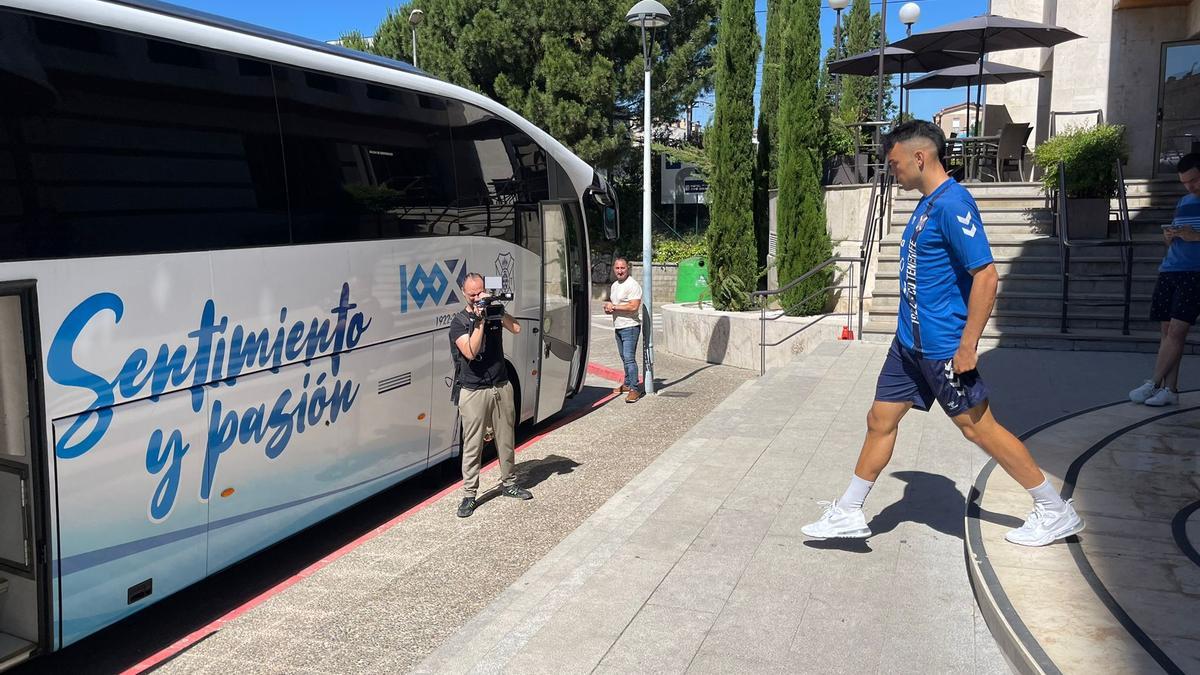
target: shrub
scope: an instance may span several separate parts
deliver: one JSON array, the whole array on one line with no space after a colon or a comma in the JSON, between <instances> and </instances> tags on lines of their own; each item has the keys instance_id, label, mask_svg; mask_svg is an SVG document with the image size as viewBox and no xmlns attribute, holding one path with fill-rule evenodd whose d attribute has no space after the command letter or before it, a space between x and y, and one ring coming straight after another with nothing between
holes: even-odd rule
<instances>
[{"instance_id":1,"label":"shrub","mask_svg":"<svg viewBox=\"0 0 1200 675\"><path fill-rule=\"evenodd\" d=\"M690 234L681 238L656 236L653 245L654 263L659 264L675 264L686 258L697 256L708 257L708 247L705 235L701 234Z\"/></svg>"},{"instance_id":2,"label":"shrub","mask_svg":"<svg viewBox=\"0 0 1200 675\"><path fill-rule=\"evenodd\" d=\"M1124 127L1120 125L1101 124L1090 128L1072 128L1045 141L1034 152L1034 162L1043 172L1042 181L1044 190L1049 193L1058 189L1058 166L1064 164L1067 184L1067 198L1108 198L1115 195L1117 181L1115 163L1118 157L1123 161L1127 159L1128 153L1124 138Z\"/></svg>"}]
</instances>

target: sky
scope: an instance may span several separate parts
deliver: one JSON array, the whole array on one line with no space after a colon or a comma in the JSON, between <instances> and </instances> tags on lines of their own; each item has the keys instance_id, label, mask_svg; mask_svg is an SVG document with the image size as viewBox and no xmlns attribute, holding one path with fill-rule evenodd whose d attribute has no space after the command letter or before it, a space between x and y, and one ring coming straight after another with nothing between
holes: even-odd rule
<instances>
[{"instance_id":1,"label":"sky","mask_svg":"<svg viewBox=\"0 0 1200 675\"><path fill-rule=\"evenodd\" d=\"M372 34L389 9L400 3L383 0L256 0L172 0L176 4L323 41L332 40L351 30L357 30L366 35ZM921 10L920 18L913 28L913 32L967 18L986 12L989 0L915 0ZM915 116L927 119L943 107L961 102L965 98L964 89L946 91L928 90L911 93L911 106ZM887 25L889 41L901 40L905 35L905 26L899 22L898 13L903 1L888 0ZM835 14L824 0L821 27L823 43L822 54L832 45ZM765 40L766 24L766 0L755 0L760 39ZM697 106L694 118L704 124L711 114L711 94L708 103ZM872 0L872 10L878 12L882 4L881 0Z\"/></svg>"}]
</instances>

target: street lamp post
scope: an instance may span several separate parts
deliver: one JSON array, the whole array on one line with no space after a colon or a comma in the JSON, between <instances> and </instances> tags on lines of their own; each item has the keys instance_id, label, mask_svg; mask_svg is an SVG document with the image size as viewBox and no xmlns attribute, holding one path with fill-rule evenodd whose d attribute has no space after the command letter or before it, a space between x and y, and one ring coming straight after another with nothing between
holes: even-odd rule
<instances>
[{"instance_id":1,"label":"street lamp post","mask_svg":"<svg viewBox=\"0 0 1200 675\"><path fill-rule=\"evenodd\" d=\"M842 34L840 17L842 12L849 4L850 0L829 0L829 7L835 10L834 49L834 60L840 59L842 56L841 44L842 40ZM842 75L835 75L836 79L835 94L835 100L840 102Z\"/></svg>"},{"instance_id":2,"label":"street lamp post","mask_svg":"<svg viewBox=\"0 0 1200 675\"><path fill-rule=\"evenodd\" d=\"M641 0L629 10L625 18L630 25L640 30L644 61L643 190L643 303L643 350L644 390L646 394L655 394L653 371L653 341L654 335L653 312L651 221L651 138L652 134L651 117L651 50L654 29L666 26L672 18L669 12L662 4L654 0Z\"/></svg>"},{"instance_id":3,"label":"street lamp post","mask_svg":"<svg viewBox=\"0 0 1200 675\"><path fill-rule=\"evenodd\" d=\"M417 49L416 28L424 20L424 14L423 10L416 8L411 11L408 19L412 32L412 44L413 66L418 68L417 57Z\"/></svg>"},{"instance_id":4,"label":"street lamp post","mask_svg":"<svg viewBox=\"0 0 1200 675\"><path fill-rule=\"evenodd\" d=\"M908 2L901 7L899 14L900 21L906 26L906 37L911 36L912 26L919 19L921 11L920 6L914 2ZM908 74L907 72L902 75L901 99L902 105L901 116L906 109L911 116L911 108L910 93L904 87L908 80Z\"/></svg>"}]
</instances>

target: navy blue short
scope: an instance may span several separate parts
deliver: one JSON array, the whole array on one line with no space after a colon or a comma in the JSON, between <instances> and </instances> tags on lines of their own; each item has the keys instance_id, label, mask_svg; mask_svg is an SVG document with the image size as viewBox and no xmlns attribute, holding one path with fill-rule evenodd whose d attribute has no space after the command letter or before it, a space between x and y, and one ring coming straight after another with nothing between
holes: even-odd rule
<instances>
[{"instance_id":1,"label":"navy blue short","mask_svg":"<svg viewBox=\"0 0 1200 675\"><path fill-rule=\"evenodd\" d=\"M935 398L948 416L954 417L964 413L987 400L990 394L977 369L955 375L951 359L942 360L922 358L918 353L904 347L894 338L878 379L875 400L887 402L912 402L917 410L928 411Z\"/></svg>"}]
</instances>

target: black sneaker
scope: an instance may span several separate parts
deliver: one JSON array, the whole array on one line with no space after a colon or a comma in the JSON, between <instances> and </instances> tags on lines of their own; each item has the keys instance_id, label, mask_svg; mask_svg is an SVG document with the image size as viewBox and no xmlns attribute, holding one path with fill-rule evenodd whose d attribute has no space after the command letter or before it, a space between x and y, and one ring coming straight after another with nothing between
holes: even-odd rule
<instances>
[{"instance_id":1,"label":"black sneaker","mask_svg":"<svg viewBox=\"0 0 1200 675\"><path fill-rule=\"evenodd\" d=\"M514 484L505 486L502 489L501 494L508 497L524 500L529 500L533 498L533 496L531 492Z\"/></svg>"},{"instance_id":2,"label":"black sneaker","mask_svg":"<svg viewBox=\"0 0 1200 675\"><path fill-rule=\"evenodd\" d=\"M475 497L467 496L469 497L464 497L457 510L457 516L461 518L466 518L471 516L476 507L476 501Z\"/></svg>"}]
</instances>

